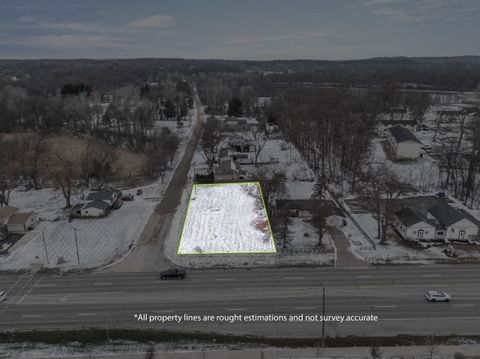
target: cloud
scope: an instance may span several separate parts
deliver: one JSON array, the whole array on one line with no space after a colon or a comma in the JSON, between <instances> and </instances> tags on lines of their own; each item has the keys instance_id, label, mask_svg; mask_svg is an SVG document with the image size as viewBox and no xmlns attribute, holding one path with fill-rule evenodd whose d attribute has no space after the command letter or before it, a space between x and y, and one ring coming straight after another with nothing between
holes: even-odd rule
<instances>
[{"instance_id":1,"label":"cloud","mask_svg":"<svg viewBox=\"0 0 480 359\"><path fill-rule=\"evenodd\" d=\"M19 22L30 23L34 23L42 20L42 17L39 16L25 15L15 19Z\"/></svg>"},{"instance_id":2,"label":"cloud","mask_svg":"<svg viewBox=\"0 0 480 359\"><path fill-rule=\"evenodd\" d=\"M129 23L130 27L141 29L151 29L165 27L171 25L175 18L174 17L160 14L151 16L135 20Z\"/></svg>"},{"instance_id":3,"label":"cloud","mask_svg":"<svg viewBox=\"0 0 480 359\"><path fill-rule=\"evenodd\" d=\"M361 0L355 3L356 7L363 7L371 14L376 16L383 17L394 22L407 23L424 23L444 19L457 11L459 7L458 2L464 2L469 0L383 0Z\"/></svg>"}]
</instances>

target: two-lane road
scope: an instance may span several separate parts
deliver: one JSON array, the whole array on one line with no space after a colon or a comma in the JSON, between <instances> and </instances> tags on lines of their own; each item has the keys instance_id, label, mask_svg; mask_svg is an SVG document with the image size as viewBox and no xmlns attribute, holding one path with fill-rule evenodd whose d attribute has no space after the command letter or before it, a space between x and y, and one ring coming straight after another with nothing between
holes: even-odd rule
<instances>
[{"instance_id":1,"label":"two-lane road","mask_svg":"<svg viewBox=\"0 0 480 359\"><path fill-rule=\"evenodd\" d=\"M319 334L321 323L248 322L224 323L147 323L136 321L134 314L142 313L166 315L183 314L213 315L252 314L322 314L322 287L326 288L326 315L378 315L379 322L327 323L327 334L388 335L403 333L442 333L477 334L480 330L480 294L479 265L459 265L455 266L402 266L343 269L325 268L289 270L283 269L211 271L189 273L185 281L160 281L157 273L99 273L63 276L49 276L13 275L0 277L0 288L8 293L8 299L0 305L0 330L94 327L130 327L168 329L220 331L224 332L292 336L314 336ZM428 303L423 296L427 289L437 289L449 291L454 299L449 303Z\"/></svg>"}]
</instances>

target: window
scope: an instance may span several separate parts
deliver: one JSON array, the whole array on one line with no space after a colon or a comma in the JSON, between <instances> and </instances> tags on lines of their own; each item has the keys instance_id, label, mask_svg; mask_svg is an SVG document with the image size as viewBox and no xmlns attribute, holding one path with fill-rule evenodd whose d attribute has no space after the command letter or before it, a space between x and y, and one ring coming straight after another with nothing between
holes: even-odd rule
<instances>
[{"instance_id":1,"label":"window","mask_svg":"<svg viewBox=\"0 0 480 359\"><path fill-rule=\"evenodd\" d=\"M416 234L416 231L413 231L413 234Z\"/></svg>"},{"instance_id":2,"label":"window","mask_svg":"<svg viewBox=\"0 0 480 359\"><path fill-rule=\"evenodd\" d=\"M428 234L428 231L423 232L426 234Z\"/></svg>"},{"instance_id":3,"label":"window","mask_svg":"<svg viewBox=\"0 0 480 359\"><path fill-rule=\"evenodd\" d=\"M438 230L437 235L442 235L445 233L443 231L439 231Z\"/></svg>"}]
</instances>

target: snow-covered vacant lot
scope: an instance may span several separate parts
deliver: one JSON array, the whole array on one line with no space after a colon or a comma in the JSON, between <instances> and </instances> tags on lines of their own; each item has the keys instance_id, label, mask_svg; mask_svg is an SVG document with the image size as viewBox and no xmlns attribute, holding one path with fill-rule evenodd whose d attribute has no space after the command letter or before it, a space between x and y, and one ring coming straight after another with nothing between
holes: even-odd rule
<instances>
[{"instance_id":1,"label":"snow-covered vacant lot","mask_svg":"<svg viewBox=\"0 0 480 359\"><path fill-rule=\"evenodd\" d=\"M178 251L178 254L203 254L268 253L275 253L276 250L258 183L231 183L227 184L193 185L192 192Z\"/></svg>"}]
</instances>

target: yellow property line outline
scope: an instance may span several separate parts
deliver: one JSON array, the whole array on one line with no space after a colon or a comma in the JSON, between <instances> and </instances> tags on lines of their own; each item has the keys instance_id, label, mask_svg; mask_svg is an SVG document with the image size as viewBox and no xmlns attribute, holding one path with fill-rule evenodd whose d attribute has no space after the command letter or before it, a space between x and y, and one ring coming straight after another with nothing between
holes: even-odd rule
<instances>
[{"instance_id":1,"label":"yellow property line outline","mask_svg":"<svg viewBox=\"0 0 480 359\"><path fill-rule=\"evenodd\" d=\"M228 254L239 255L246 255L269 254L276 254L277 250L273 233L271 227L267 209L266 208L260 183L258 182L227 182L223 183L197 184L193 184L191 190L184 220L177 250L177 255L224 255ZM260 196L265 212L267 222L269 230L274 251L268 252L203 252L199 253L195 252L189 253L180 253L180 249L187 220L191 201L195 186L200 186L198 187L207 186L236 185L240 185L243 184L254 184L258 187Z\"/></svg>"}]
</instances>

